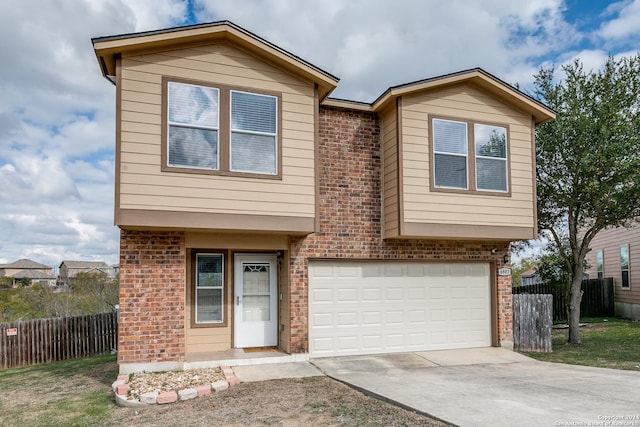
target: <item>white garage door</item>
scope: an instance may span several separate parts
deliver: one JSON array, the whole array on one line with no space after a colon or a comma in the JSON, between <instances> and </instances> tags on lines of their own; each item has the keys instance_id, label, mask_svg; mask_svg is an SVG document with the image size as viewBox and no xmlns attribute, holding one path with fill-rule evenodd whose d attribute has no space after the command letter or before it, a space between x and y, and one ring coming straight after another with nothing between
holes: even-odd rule
<instances>
[{"instance_id":1,"label":"white garage door","mask_svg":"<svg viewBox=\"0 0 640 427\"><path fill-rule=\"evenodd\" d=\"M310 357L318 357L479 347L491 346L490 282L489 264L479 263L356 262L348 261L310 261L309 266L309 333Z\"/></svg>"}]
</instances>

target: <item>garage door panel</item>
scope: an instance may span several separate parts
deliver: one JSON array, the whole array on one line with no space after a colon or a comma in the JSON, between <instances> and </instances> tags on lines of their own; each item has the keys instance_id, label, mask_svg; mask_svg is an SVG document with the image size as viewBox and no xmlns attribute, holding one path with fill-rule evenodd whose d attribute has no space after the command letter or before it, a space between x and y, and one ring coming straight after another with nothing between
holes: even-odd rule
<instances>
[{"instance_id":1,"label":"garage door panel","mask_svg":"<svg viewBox=\"0 0 640 427\"><path fill-rule=\"evenodd\" d=\"M312 261L309 265L309 334L310 356L315 357L339 355L372 354L390 352L487 346L491 343L490 325L489 270L488 264L479 264L376 262Z\"/></svg>"},{"instance_id":2,"label":"garage door panel","mask_svg":"<svg viewBox=\"0 0 640 427\"><path fill-rule=\"evenodd\" d=\"M404 293L405 293L403 288L397 287L393 287L385 289L385 296L387 301L404 301L405 297Z\"/></svg>"}]
</instances>

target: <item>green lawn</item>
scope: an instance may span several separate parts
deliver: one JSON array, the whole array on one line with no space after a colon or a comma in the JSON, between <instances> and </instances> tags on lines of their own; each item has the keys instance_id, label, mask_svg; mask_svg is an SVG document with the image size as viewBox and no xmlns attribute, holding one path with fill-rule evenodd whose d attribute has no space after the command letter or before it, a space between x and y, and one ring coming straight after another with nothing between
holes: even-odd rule
<instances>
[{"instance_id":1,"label":"green lawn","mask_svg":"<svg viewBox=\"0 0 640 427\"><path fill-rule=\"evenodd\" d=\"M5 426L80 426L101 425L115 408L110 387L117 375L116 355L105 355L12 369L0 370L0 425Z\"/></svg>"},{"instance_id":2,"label":"green lawn","mask_svg":"<svg viewBox=\"0 0 640 427\"><path fill-rule=\"evenodd\" d=\"M553 353L538 353L528 352L523 354L539 360L561 363L640 371L640 323L614 318L585 318L580 321L586 325L580 328L582 344L578 345L567 344L568 329L553 329Z\"/></svg>"}]
</instances>

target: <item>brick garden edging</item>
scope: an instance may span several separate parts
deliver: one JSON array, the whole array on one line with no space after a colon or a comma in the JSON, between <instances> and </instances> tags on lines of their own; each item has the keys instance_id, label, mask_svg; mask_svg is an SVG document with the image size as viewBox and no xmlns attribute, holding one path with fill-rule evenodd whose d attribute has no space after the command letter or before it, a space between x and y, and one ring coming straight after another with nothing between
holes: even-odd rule
<instances>
[{"instance_id":1,"label":"brick garden edging","mask_svg":"<svg viewBox=\"0 0 640 427\"><path fill-rule=\"evenodd\" d=\"M153 392L143 393L138 399L128 395L131 389L129 383L129 375L119 375L112 385L112 388L115 394L115 402L118 406L125 407L130 407L143 405L162 404L174 403L178 401L184 401L211 394L212 390L217 392L225 390L240 383L240 382L230 366L221 366L225 380L220 380L208 385L199 386L195 388L188 388L181 390L166 391L161 393Z\"/></svg>"}]
</instances>

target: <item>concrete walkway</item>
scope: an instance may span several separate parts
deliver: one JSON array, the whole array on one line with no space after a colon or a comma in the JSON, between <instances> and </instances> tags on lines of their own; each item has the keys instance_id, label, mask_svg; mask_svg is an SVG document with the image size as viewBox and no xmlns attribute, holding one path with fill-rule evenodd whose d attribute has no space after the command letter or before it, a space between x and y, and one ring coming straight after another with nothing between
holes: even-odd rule
<instances>
[{"instance_id":1,"label":"concrete walkway","mask_svg":"<svg viewBox=\"0 0 640 427\"><path fill-rule=\"evenodd\" d=\"M564 425L605 426L640 426L640 372L625 371L539 362L511 351L499 348L471 349L422 352L384 355L313 359L312 363L329 376L386 399L391 400L460 426L560 426Z\"/></svg>"}]
</instances>

